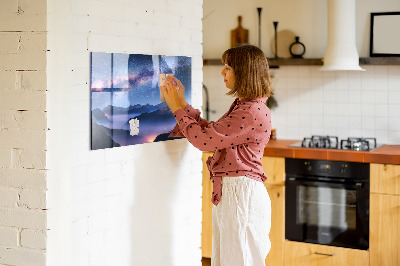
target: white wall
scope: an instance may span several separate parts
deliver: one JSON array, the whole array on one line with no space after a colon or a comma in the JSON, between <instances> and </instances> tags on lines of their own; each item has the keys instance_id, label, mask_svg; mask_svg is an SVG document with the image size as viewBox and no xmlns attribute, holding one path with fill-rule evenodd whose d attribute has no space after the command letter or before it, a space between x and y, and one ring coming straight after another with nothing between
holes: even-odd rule
<instances>
[{"instance_id":1,"label":"white wall","mask_svg":"<svg viewBox=\"0 0 400 266\"><path fill-rule=\"evenodd\" d=\"M48 190L49 226L47 265L97 265L201 265L201 191L202 172L201 154L184 140L171 141L101 150L90 151L90 90L89 86L90 70L89 52L139 53L192 56L192 97L195 107L201 106L202 66L202 0L164 0L137 1L128 0L49 0L48 5L48 68L48 140Z\"/></svg>"},{"instance_id":2,"label":"white wall","mask_svg":"<svg viewBox=\"0 0 400 266\"><path fill-rule=\"evenodd\" d=\"M277 130L277 137L283 139L300 139L314 135L336 135L340 138L355 137L376 137L380 144L400 144L400 66L376 65L367 65L364 72L341 71L337 72L321 72L318 66L282 66L278 69L271 70L273 77L273 87L279 107L272 111L272 124ZM275 19L284 25L281 29L291 29L302 38L307 48L306 57L323 57L326 44L326 16L320 15L327 12L326 5L328 1L283 1L245 2L235 1L230 3L233 7L231 12L227 7L226 1L213 1L205 0L204 5L203 32L204 36L204 58L219 58L223 51L230 47L229 31L236 27L236 16L243 15L243 27L250 29L250 43L258 45L258 18L257 11L258 3L266 11L262 21L268 25L262 26L265 30ZM357 46L361 57L369 57L369 12L400 11L400 2L391 0L379 1L365 1L357 0ZM220 73L222 66L204 66L204 82L210 93L210 109L217 112L210 115L210 120L216 120L225 112L232 102L232 98L225 96L226 90ZM269 38L273 38L273 27L270 25L270 32L263 33L262 48L267 55L272 56L271 49L267 45Z\"/></svg>"},{"instance_id":3,"label":"white wall","mask_svg":"<svg viewBox=\"0 0 400 266\"><path fill-rule=\"evenodd\" d=\"M267 57L273 56L274 30L273 21L279 21L277 30L285 32L279 41L289 44L285 49L289 49L291 41L286 40L286 36L290 36L295 35L300 37L300 41L306 46L306 52L304 56L307 58L320 58L324 56L327 38L327 0L283 0L279 1L269 0L255 0L251 1L231 0L204 0L203 37L204 35L204 58L220 58L221 54L230 46L230 31L237 27L237 17L242 15L242 26L249 30L249 44L258 45L258 15L257 8L262 7L261 18L261 47ZM357 47L360 57L369 57L370 12L377 12L400 11L400 2L397 0L384 0L380 1L372 0L356 0L356 39ZM278 53L284 48L278 47ZM285 52L289 57L291 55Z\"/></svg>"},{"instance_id":4,"label":"white wall","mask_svg":"<svg viewBox=\"0 0 400 266\"><path fill-rule=\"evenodd\" d=\"M44 265L46 257L46 162L46 62L46 1L37 1L32 5L26 1L0 1L0 130L0 265Z\"/></svg>"}]
</instances>

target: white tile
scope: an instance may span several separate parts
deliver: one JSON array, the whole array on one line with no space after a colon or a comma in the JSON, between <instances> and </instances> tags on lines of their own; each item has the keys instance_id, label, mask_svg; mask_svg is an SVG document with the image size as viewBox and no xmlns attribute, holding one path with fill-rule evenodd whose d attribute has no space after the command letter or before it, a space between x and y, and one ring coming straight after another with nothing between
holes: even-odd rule
<instances>
[{"instance_id":1,"label":"white tile","mask_svg":"<svg viewBox=\"0 0 400 266\"><path fill-rule=\"evenodd\" d=\"M296 66L289 66L285 67L286 69L286 77L298 77L298 67Z\"/></svg>"},{"instance_id":2,"label":"white tile","mask_svg":"<svg viewBox=\"0 0 400 266\"><path fill-rule=\"evenodd\" d=\"M400 106L400 90L396 91L389 91L388 94L388 103L391 104L399 104Z\"/></svg>"},{"instance_id":3,"label":"white tile","mask_svg":"<svg viewBox=\"0 0 400 266\"><path fill-rule=\"evenodd\" d=\"M375 129L375 131L374 133L377 140L377 143L380 144L387 144L389 140L389 137L388 130L385 130Z\"/></svg>"},{"instance_id":4,"label":"white tile","mask_svg":"<svg viewBox=\"0 0 400 266\"><path fill-rule=\"evenodd\" d=\"M318 101L312 101L311 104L311 109L312 115L317 115L318 113L321 117L323 113L323 108L324 104L322 102Z\"/></svg>"},{"instance_id":5,"label":"white tile","mask_svg":"<svg viewBox=\"0 0 400 266\"><path fill-rule=\"evenodd\" d=\"M336 127L339 129L345 129L347 130L349 125L348 123L349 121L348 116L347 116L340 115L336 116Z\"/></svg>"},{"instance_id":6,"label":"white tile","mask_svg":"<svg viewBox=\"0 0 400 266\"><path fill-rule=\"evenodd\" d=\"M362 90L373 90L374 88L374 80L373 76L362 76L361 82L361 86Z\"/></svg>"},{"instance_id":7,"label":"white tile","mask_svg":"<svg viewBox=\"0 0 400 266\"><path fill-rule=\"evenodd\" d=\"M311 124L313 129L322 129L323 127L323 115L320 113L313 113L311 116Z\"/></svg>"},{"instance_id":8,"label":"white tile","mask_svg":"<svg viewBox=\"0 0 400 266\"><path fill-rule=\"evenodd\" d=\"M368 130L373 130L375 127L375 122L373 118L369 116L363 116L362 119L362 129L365 130L365 129Z\"/></svg>"},{"instance_id":9,"label":"white tile","mask_svg":"<svg viewBox=\"0 0 400 266\"><path fill-rule=\"evenodd\" d=\"M392 117L400 117L400 104L389 104L388 106L389 118Z\"/></svg>"},{"instance_id":10,"label":"white tile","mask_svg":"<svg viewBox=\"0 0 400 266\"><path fill-rule=\"evenodd\" d=\"M392 65L388 66L388 76L395 76L400 77L400 65Z\"/></svg>"},{"instance_id":11,"label":"white tile","mask_svg":"<svg viewBox=\"0 0 400 266\"><path fill-rule=\"evenodd\" d=\"M349 116L348 118L349 128L352 129L361 129L362 127L362 121L360 116Z\"/></svg>"},{"instance_id":12,"label":"white tile","mask_svg":"<svg viewBox=\"0 0 400 266\"><path fill-rule=\"evenodd\" d=\"M363 104L367 104L374 103L374 91L372 90L362 90L361 96L362 98L362 102Z\"/></svg>"},{"instance_id":13,"label":"white tile","mask_svg":"<svg viewBox=\"0 0 400 266\"><path fill-rule=\"evenodd\" d=\"M326 78L335 78L335 71L320 71L323 73L323 77Z\"/></svg>"},{"instance_id":14,"label":"white tile","mask_svg":"<svg viewBox=\"0 0 400 266\"><path fill-rule=\"evenodd\" d=\"M350 103L361 103L362 101L362 90L349 90L348 93L348 98Z\"/></svg>"},{"instance_id":15,"label":"white tile","mask_svg":"<svg viewBox=\"0 0 400 266\"><path fill-rule=\"evenodd\" d=\"M320 127L312 127L311 134L309 135L324 135L325 133L322 127L322 126Z\"/></svg>"},{"instance_id":16,"label":"white tile","mask_svg":"<svg viewBox=\"0 0 400 266\"><path fill-rule=\"evenodd\" d=\"M388 79L386 78L375 78L374 83L374 87L375 91L386 91L388 88Z\"/></svg>"},{"instance_id":17,"label":"white tile","mask_svg":"<svg viewBox=\"0 0 400 266\"><path fill-rule=\"evenodd\" d=\"M362 112L362 116L365 117L371 117L371 119L374 115L374 105L372 104L362 104L362 108L361 110Z\"/></svg>"},{"instance_id":18,"label":"white tile","mask_svg":"<svg viewBox=\"0 0 400 266\"><path fill-rule=\"evenodd\" d=\"M386 91L375 91L374 96L374 100L375 104L387 104L388 102L388 92Z\"/></svg>"},{"instance_id":19,"label":"white tile","mask_svg":"<svg viewBox=\"0 0 400 266\"><path fill-rule=\"evenodd\" d=\"M299 103L298 113L302 115L309 116L312 112L312 108L311 104L310 104L306 102L304 103Z\"/></svg>"},{"instance_id":20,"label":"white tile","mask_svg":"<svg viewBox=\"0 0 400 266\"><path fill-rule=\"evenodd\" d=\"M336 122L336 116L334 115L324 115L323 120L323 127L325 130L333 128L335 128ZM329 134L331 134L330 132Z\"/></svg>"},{"instance_id":21,"label":"white tile","mask_svg":"<svg viewBox=\"0 0 400 266\"><path fill-rule=\"evenodd\" d=\"M400 143L400 131L389 131L389 135L388 144L390 144L399 145Z\"/></svg>"},{"instance_id":22,"label":"white tile","mask_svg":"<svg viewBox=\"0 0 400 266\"><path fill-rule=\"evenodd\" d=\"M294 89L299 88L298 79L297 77L287 77L286 80L286 85L288 89Z\"/></svg>"},{"instance_id":23,"label":"white tile","mask_svg":"<svg viewBox=\"0 0 400 266\"><path fill-rule=\"evenodd\" d=\"M331 115L335 115L336 113L336 105L333 103L325 103L323 107L323 112L324 116Z\"/></svg>"},{"instance_id":24,"label":"white tile","mask_svg":"<svg viewBox=\"0 0 400 266\"><path fill-rule=\"evenodd\" d=\"M394 131L400 131L400 117L389 117L389 130Z\"/></svg>"},{"instance_id":25,"label":"white tile","mask_svg":"<svg viewBox=\"0 0 400 266\"><path fill-rule=\"evenodd\" d=\"M386 130L386 132L389 128L389 118L387 117L375 117L375 123L374 125L376 130Z\"/></svg>"},{"instance_id":26,"label":"white tile","mask_svg":"<svg viewBox=\"0 0 400 266\"><path fill-rule=\"evenodd\" d=\"M350 71L348 74L348 86L349 90L360 90L361 88L361 72L359 71Z\"/></svg>"},{"instance_id":27,"label":"white tile","mask_svg":"<svg viewBox=\"0 0 400 266\"><path fill-rule=\"evenodd\" d=\"M371 138L375 137L375 133L373 129L364 129L363 127L361 134L360 138L361 137L367 138Z\"/></svg>"},{"instance_id":28,"label":"white tile","mask_svg":"<svg viewBox=\"0 0 400 266\"><path fill-rule=\"evenodd\" d=\"M278 69L270 69L270 74L271 74L277 77L285 77L287 72L287 67L283 66L282 66Z\"/></svg>"},{"instance_id":29,"label":"white tile","mask_svg":"<svg viewBox=\"0 0 400 266\"><path fill-rule=\"evenodd\" d=\"M307 66L303 66L305 67L299 67L298 70L297 75L298 73L298 77L300 77L304 78L309 79L311 75L311 68Z\"/></svg>"},{"instance_id":30,"label":"white tile","mask_svg":"<svg viewBox=\"0 0 400 266\"><path fill-rule=\"evenodd\" d=\"M347 116L349 113L349 105L344 103L336 103L336 115L341 116Z\"/></svg>"},{"instance_id":31,"label":"white tile","mask_svg":"<svg viewBox=\"0 0 400 266\"><path fill-rule=\"evenodd\" d=\"M312 103L317 102L321 102L323 99L323 89L321 88L317 88L313 89L311 96L311 99Z\"/></svg>"},{"instance_id":32,"label":"white tile","mask_svg":"<svg viewBox=\"0 0 400 266\"><path fill-rule=\"evenodd\" d=\"M388 66L386 65L376 65L374 68L374 75L375 79L378 78L387 78L388 70Z\"/></svg>"},{"instance_id":33,"label":"white tile","mask_svg":"<svg viewBox=\"0 0 400 266\"><path fill-rule=\"evenodd\" d=\"M288 87L287 86L286 78L282 77L277 77L275 78L276 77L272 78L272 87L275 92L280 91L278 90L282 90Z\"/></svg>"},{"instance_id":34,"label":"white tile","mask_svg":"<svg viewBox=\"0 0 400 266\"><path fill-rule=\"evenodd\" d=\"M326 103L334 103L336 100L336 93L335 88L329 85L325 85L324 87L323 94L323 101Z\"/></svg>"},{"instance_id":35,"label":"white tile","mask_svg":"<svg viewBox=\"0 0 400 266\"><path fill-rule=\"evenodd\" d=\"M349 136L349 129L347 128L337 128L336 132L336 136L339 138L339 142L338 144L340 147L340 140L343 139L347 139Z\"/></svg>"},{"instance_id":36,"label":"white tile","mask_svg":"<svg viewBox=\"0 0 400 266\"><path fill-rule=\"evenodd\" d=\"M310 87L314 89L322 88L324 83L324 81L322 77L311 77L310 82Z\"/></svg>"},{"instance_id":37,"label":"white tile","mask_svg":"<svg viewBox=\"0 0 400 266\"><path fill-rule=\"evenodd\" d=\"M349 83L348 72L341 72L337 74L336 81L336 85L335 85L338 90L347 90L349 86Z\"/></svg>"},{"instance_id":38,"label":"white tile","mask_svg":"<svg viewBox=\"0 0 400 266\"><path fill-rule=\"evenodd\" d=\"M314 67L310 67L310 73L311 77L323 77L323 71L320 70L320 66L312 66Z\"/></svg>"},{"instance_id":39,"label":"white tile","mask_svg":"<svg viewBox=\"0 0 400 266\"><path fill-rule=\"evenodd\" d=\"M358 137L362 136L362 129L360 128L351 128L350 126L349 131L349 132L348 136L351 137Z\"/></svg>"},{"instance_id":40,"label":"white tile","mask_svg":"<svg viewBox=\"0 0 400 266\"><path fill-rule=\"evenodd\" d=\"M299 121L299 117L298 115L293 113L294 114L292 114L287 117L287 121L288 125L292 126L293 127L297 127L301 125L301 122Z\"/></svg>"},{"instance_id":41,"label":"white tile","mask_svg":"<svg viewBox=\"0 0 400 266\"><path fill-rule=\"evenodd\" d=\"M349 96L350 92L347 90L337 90L336 93L336 101L337 105L339 103L346 103L346 104L350 102Z\"/></svg>"},{"instance_id":42,"label":"white tile","mask_svg":"<svg viewBox=\"0 0 400 266\"><path fill-rule=\"evenodd\" d=\"M298 79L298 88L304 88L309 89L311 85L310 78L306 77L304 77L300 76Z\"/></svg>"},{"instance_id":43,"label":"white tile","mask_svg":"<svg viewBox=\"0 0 400 266\"><path fill-rule=\"evenodd\" d=\"M357 116L360 117L362 113L362 105L359 103L352 103L350 104L349 105L349 115L353 116Z\"/></svg>"},{"instance_id":44,"label":"white tile","mask_svg":"<svg viewBox=\"0 0 400 266\"><path fill-rule=\"evenodd\" d=\"M362 77L367 76L372 76L374 75L375 65L365 65L362 67L366 70L364 71L356 71L354 72L358 72L360 73Z\"/></svg>"},{"instance_id":45,"label":"white tile","mask_svg":"<svg viewBox=\"0 0 400 266\"><path fill-rule=\"evenodd\" d=\"M389 112L388 109L389 109L387 104L375 104L374 108L375 110L375 117L388 117Z\"/></svg>"},{"instance_id":46,"label":"white tile","mask_svg":"<svg viewBox=\"0 0 400 266\"><path fill-rule=\"evenodd\" d=\"M388 79L388 89L394 91L396 91L400 90L400 75L398 76L390 76Z\"/></svg>"}]
</instances>

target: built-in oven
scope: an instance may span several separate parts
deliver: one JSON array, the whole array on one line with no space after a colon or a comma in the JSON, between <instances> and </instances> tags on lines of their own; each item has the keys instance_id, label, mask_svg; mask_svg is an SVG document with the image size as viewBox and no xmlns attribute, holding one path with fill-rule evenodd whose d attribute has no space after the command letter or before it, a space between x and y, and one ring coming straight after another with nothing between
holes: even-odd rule
<instances>
[{"instance_id":1,"label":"built-in oven","mask_svg":"<svg viewBox=\"0 0 400 266\"><path fill-rule=\"evenodd\" d=\"M312 243L367 250L369 245L369 164L364 163L299 159L287 158L285 162L286 176L285 211L285 236L288 240Z\"/></svg>"}]
</instances>

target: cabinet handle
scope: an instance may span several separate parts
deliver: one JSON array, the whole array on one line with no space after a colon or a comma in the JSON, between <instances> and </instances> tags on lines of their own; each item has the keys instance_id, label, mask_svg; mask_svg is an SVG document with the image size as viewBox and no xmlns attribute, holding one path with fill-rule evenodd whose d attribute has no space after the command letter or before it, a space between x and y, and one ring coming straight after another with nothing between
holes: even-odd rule
<instances>
[{"instance_id":1,"label":"cabinet handle","mask_svg":"<svg viewBox=\"0 0 400 266\"><path fill-rule=\"evenodd\" d=\"M336 255L334 254L330 254L324 253L314 252L314 254L318 255L331 256L332 256L332 257Z\"/></svg>"}]
</instances>

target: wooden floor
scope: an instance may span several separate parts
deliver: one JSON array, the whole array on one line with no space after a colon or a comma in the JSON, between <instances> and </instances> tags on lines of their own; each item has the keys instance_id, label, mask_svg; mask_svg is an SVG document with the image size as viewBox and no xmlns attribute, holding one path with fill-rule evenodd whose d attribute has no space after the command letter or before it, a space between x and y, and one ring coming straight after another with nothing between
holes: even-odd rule
<instances>
[{"instance_id":1,"label":"wooden floor","mask_svg":"<svg viewBox=\"0 0 400 266\"><path fill-rule=\"evenodd\" d=\"M202 261L202 266L211 266L211 259L209 258L204 258L203 256Z\"/></svg>"}]
</instances>

